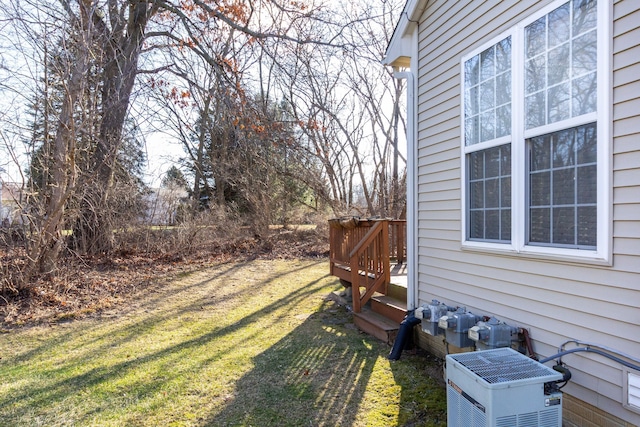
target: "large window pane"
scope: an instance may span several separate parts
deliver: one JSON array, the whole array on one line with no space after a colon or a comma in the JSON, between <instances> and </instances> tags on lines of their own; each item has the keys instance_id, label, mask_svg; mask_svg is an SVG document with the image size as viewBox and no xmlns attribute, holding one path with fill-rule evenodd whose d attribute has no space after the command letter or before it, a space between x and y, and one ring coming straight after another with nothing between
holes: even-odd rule
<instances>
[{"instance_id":1,"label":"large window pane","mask_svg":"<svg viewBox=\"0 0 640 427\"><path fill-rule=\"evenodd\" d=\"M464 79L465 85L464 104L465 145L470 146L481 142L490 141L498 137L508 136L511 132L511 41L509 37L466 61L464 67Z\"/></svg>"},{"instance_id":2,"label":"large window pane","mask_svg":"<svg viewBox=\"0 0 640 427\"><path fill-rule=\"evenodd\" d=\"M591 10L595 10L595 2L590 2L574 0L559 7L546 16L525 27L525 68L524 72L525 102L525 129L531 129L552 123L558 122L596 111L597 103L596 71L597 67L597 34L595 16Z\"/></svg>"},{"instance_id":3,"label":"large window pane","mask_svg":"<svg viewBox=\"0 0 640 427\"><path fill-rule=\"evenodd\" d=\"M597 136L598 98L598 31L597 0L565 0L555 2L556 8L542 17L538 14L524 26L516 25L509 30L510 36L466 59L463 64L462 119L465 154L466 181L465 220L468 240L496 243L510 243L513 231L524 234L524 244L575 249L595 250L598 238L598 167L599 143ZM512 215L521 213L515 224L523 224L524 230L512 230ZM518 144L518 158L511 159L511 144ZM523 206L512 212L512 200L525 201ZM534 136L523 141L512 140L514 135ZM512 37L520 42L520 46L512 46ZM512 182L523 183L512 190ZM481 143L483 151L472 146ZM550 134L549 129L559 130ZM514 81L518 90L514 93ZM594 123L576 126L590 121Z\"/></svg>"},{"instance_id":4,"label":"large window pane","mask_svg":"<svg viewBox=\"0 0 640 427\"><path fill-rule=\"evenodd\" d=\"M500 146L467 154L467 163L469 180L468 185L468 219L469 239L500 242L509 242L511 238L511 149L510 144Z\"/></svg>"},{"instance_id":5,"label":"large window pane","mask_svg":"<svg viewBox=\"0 0 640 427\"><path fill-rule=\"evenodd\" d=\"M533 244L543 244L575 248L594 248L596 239L597 229L597 166L595 162L596 124L586 125L534 138L527 141L530 155L528 179L529 183L528 213L529 229L528 243ZM594 214L593 218L586 218L590 214Z\"/></svg>"}]
</instances>

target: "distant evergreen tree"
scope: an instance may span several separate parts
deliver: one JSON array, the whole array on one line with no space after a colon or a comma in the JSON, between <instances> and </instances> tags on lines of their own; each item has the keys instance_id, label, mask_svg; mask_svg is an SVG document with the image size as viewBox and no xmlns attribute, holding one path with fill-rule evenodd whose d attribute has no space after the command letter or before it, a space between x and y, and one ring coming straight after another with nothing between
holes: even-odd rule
<instances>
[{"instance_id":1,"label":"distant evergreen tree","mask_svg":"<svg viewBox=\"0 0 640 427\"><path fill-rule=\"evenodd\" d=\"M188 183L186 178L181 170L173 164L167 171L162 179L161 186L166 187L174 186L174 187L187 190L188 188Z\"/></svg>"}]
</instances>

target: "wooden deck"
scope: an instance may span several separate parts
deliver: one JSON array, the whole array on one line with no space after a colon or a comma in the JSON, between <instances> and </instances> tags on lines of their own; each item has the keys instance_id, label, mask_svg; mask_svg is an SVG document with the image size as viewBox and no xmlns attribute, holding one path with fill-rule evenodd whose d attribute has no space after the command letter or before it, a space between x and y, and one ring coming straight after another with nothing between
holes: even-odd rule
<instances>
[{"instance_id":1,"label":"wooden deck","mask_svg":"<svg viewBox=\"0 0 640 427\"><path fill-rule=\"evenodd\" d=\"M385 295L391 280L393 265L394 281L406 284L406 221L402 220L374 219L361 220L356 218L330 219L330 273L340 278L345 286L351 286L354 295L360 295L360 298L354 298L353 308L356 314L365 303L377 292Z\"/></svg>"},{"instance_id":2,"label":"wooden deck","mask_svg":"<svg viewBox=\"0 0 640 427\"><path fill-rule=\"evenodd\" d=\"M360 329L389 343L393 342L401 322L406 314L407 277L406 252L406 220L362 220L353 218L330 220L330 273L339 278L344 286L351 289L351 295L346 303L351 305L354 313L354 322Z\"/></svg>"},{"instance_id":3,"label":"wooden deck","mask_svg":"<svg viewBox=\"0 0 640 427\"><path fill-rule=\"evenodd\" d=\"M403 263L404 264L390 264L390 283L401 286L407 289L407 265Z\"/></svg>"}]
</instances>

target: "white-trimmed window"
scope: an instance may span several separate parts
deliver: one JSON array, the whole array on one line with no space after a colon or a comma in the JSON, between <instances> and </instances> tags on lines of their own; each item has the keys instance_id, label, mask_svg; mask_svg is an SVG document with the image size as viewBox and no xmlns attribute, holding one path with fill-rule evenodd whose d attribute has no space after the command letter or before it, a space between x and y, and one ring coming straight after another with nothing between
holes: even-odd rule
<instances>
[{"instance_id":1,"label":"white-trimmed window","mask_svg":"<svg viewBox=\"0 0 640 427\"><path fill-rule=\"evenodd\" d=\"M555 2L502 35L461 59L462 99L463 207L464 211L463 246L498 249L577 258L608 259L610 233L608 225L609 185L609 96L608 92L610 69L608 58L608 14L606 2L593 0L566 0Z\"/></svg>"}]
</instances>

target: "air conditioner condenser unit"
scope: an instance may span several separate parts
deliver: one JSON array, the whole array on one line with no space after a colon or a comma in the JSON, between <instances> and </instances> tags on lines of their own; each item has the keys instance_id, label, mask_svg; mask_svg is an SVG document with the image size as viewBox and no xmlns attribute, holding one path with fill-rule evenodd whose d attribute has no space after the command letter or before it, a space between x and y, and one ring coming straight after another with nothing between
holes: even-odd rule
<instances>
[{"instance_id":1,"label":"air conditioner condenser unit","mask_svg":"<svg viewBox=\"0 0 640 427\"><path fill-rule=\"evenodd\" d=\"M562 427L562 393L558 391L545 391L545 383L555 383L563 378L562 374L510 348L506 348L447 355L446 360L448 427Z\"/></svg>"}]
</instances>

